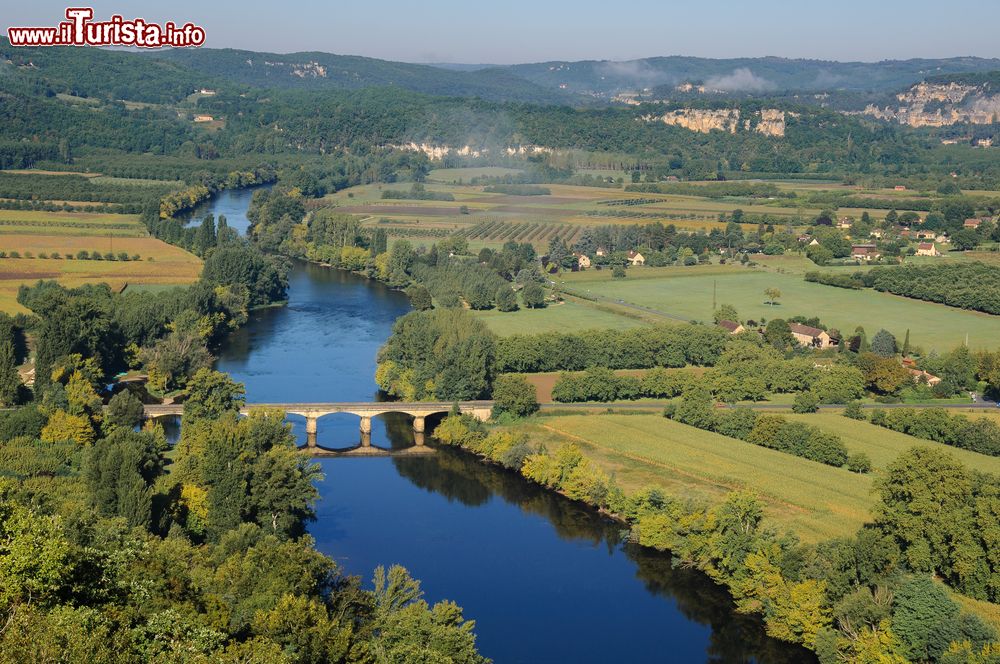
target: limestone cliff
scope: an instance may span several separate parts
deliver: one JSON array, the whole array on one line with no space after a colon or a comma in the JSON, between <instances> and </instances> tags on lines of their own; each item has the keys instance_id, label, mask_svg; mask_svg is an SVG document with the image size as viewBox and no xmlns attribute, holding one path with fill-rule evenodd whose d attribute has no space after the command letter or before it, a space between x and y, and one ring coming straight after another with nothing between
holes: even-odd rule
<instances>
[{"instance_id":1,"label":"limestone cliff","mask_svg":"<svg viewBox=\"0 0 1000 664\"><path fill-rule=\"evenodd\" d=\"M785 136L785 127L786 113L778 109L763 109L740 122L741 114L739 109L693 109L687 108L667 112L661 115L650 115L642 116L642 120L648 122L660 122L673 126L679 126L692 131L707 133L714 130L735 134L738 130L755 132L770 136L781 137Z\"/></svg>"},{"instance_id":2,"label":"limestone cliff","mask_svg":"<svg viewBox=\"0 0 1000 664\"><path fill-rule=\"evenodd\" d=\"M973 85L954 82L942 83L924 83L916 85L896 96L898 104L884 106L868 105L862 113L884 120L894 121L914 127L941 127L960 123L977 124L993 124L1000 116L1000 94L995 94L988 85Z\"/></svg>"},{"instance_id":3,"label":"limestone cliff","mask_svg":"<svg viewBox=\"0 0 1000 664\"><path fill-rule=\"evenodd\" d=\"M488 147L474 148L468 145L457 147L442 145L436 145L423 142L419 143L410 142L403 144L393 144L385 147L406 151L424 153L431 161L439 161L450 155L477 158L488 155L490 151ZM523 145L508 146L500 151L511 156L524 156L536 154L554 152L551 148L529 144Z\"/></svg>"}]
</instances>

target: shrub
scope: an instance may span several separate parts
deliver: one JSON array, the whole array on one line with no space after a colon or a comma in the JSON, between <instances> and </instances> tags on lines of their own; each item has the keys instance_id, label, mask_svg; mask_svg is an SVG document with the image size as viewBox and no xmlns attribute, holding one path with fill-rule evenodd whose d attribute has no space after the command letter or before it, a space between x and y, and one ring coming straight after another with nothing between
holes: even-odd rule
<instances>
[{"instance_id":1,"label":"shrub","mask_svg":"<svg viewBox=\"0 0 1000 664\"><path fill-rule=\"evenodd\" d=\"M863 474L870 472L872 468L871 461L867 454L859 451L848 456L846 464L847 469L852 472Z\"/></svg>"},{"instance_id":2,"label":"shrub","mask_svg":"<svg viewBox=\"0 0 1000 664\"><path fill-rule=\"evenodd\" d=\"M90 259L90 253L86 250L79 250L76 255L76 258L80 260L86 260Z\"/></svg>"},{"instance_id":3,"label":"shrub","mask_svg":"<svg viewBox=\"0 0 1000 664\"><path fill-rule=\"evenodd\" d=\"M612 279L624 279L626 276L626 271L624 267L619 265L614 267L612 271Z\"/></svg>"},{"instance_id":4,"label":"shrub","mask_svg":"<svg viewBox=\"0 0 1000 664\"><path fill-rule=\"evenodd\" d=\"M851 419L862 421L866 421L867 417L860 402L856 401L852 401L847 404L843 412L843 415Z\"/></svg>"},{"instance_id":5,"label":"shrub","mask_svg":"<svg viewBox=\"0 0 1000 664\"><path fill-rule=\"evenodd\" d=\"M796 395L793 404L793 412L798 414L813 413L817 412L819 408L819 399L816 394L810 391L806 391Z\"/></svg>"}]
</instances>

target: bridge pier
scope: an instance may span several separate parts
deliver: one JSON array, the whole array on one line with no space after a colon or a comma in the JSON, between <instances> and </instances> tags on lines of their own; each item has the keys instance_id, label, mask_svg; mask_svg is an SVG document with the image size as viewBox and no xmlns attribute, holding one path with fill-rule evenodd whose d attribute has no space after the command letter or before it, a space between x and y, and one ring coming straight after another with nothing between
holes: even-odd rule
<instances>
[{"instance_id":1,"label":"bridge pier","mask_svg":"<svg viewBox=\"0 0 1000 664\"><path fill-rule=\"evenodd\" d=\"M360 421L360 431L364 437L364 435L370 435L371 431L371 416L361 416Z\"/></svg>"},{"instance_id":2,"label":"bridge pier","mask_svg":"<svg viewBox=\"0 0 1000 664\"><path fill-rule=\"evenodd\" d=\"M413 422L413 431L416 433L423 434L425 431L425 416L415 416Z\"/></svg>"},{"instance_id":3,"label":"bridge pier","mask_svg":"<svg viewBox=\"0 0 1000 664\"><path fill-rule=\"evenodd\" d=\"M312 448L318 447L317 446L318 417L306 415L306 431L307 447Z\"/></svg>"},{"instance_id":4,"label":"bridge pier","mask_svg":"<svg viewBox=\"0 0 1000 664\"><path fill-rule=\"evenodd\" d=\"M419 447L423 447L425 444L425 434L421 432L414 432L414 442L415 446Z\"/></svg>"}]
</instances>

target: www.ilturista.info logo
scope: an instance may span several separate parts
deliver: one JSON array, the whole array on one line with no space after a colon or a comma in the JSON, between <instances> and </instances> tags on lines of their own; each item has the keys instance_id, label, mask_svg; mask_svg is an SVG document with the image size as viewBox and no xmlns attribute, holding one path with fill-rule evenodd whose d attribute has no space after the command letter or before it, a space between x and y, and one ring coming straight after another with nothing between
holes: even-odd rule
<instances>
[{"instance_id":1,"label":"www.ilturista.info logo","mask_svg":"<svg viewBox=\"0 0 1000 664\"><path fill-rule=\"evenodd\" d=\"M9 27L7 33L12 46L128 46L148 48L173 47L196 47L204 44L206 34L203 28L189 22L181 26L169 21L163 25L147 22L141 18L126 20L120 15L113 15L109 21L92 21L94 13L91 7L72 7L65 10L66 20L53 27Z\"/></svg>"}]
</instances>

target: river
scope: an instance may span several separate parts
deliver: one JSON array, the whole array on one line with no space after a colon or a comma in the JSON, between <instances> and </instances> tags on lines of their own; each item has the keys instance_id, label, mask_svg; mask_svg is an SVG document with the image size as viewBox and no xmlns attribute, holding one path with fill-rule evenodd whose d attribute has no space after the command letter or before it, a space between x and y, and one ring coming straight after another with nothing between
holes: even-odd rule
<instances>
[{"instance_id":1,"label":"river","mask_svg":"<svg viewBox=\"0 0 1000 664\"><path fill-rule=\"evenodd\" d=\"M429 602L450 598L464 608L467 618L476 619L479 651L499 662L815 662L810 652L767 638L758 619L734 613L729 595L699 572L672 567L670 556L621 543L621 526L567 499L542 490L514 474L485 465L465 453L445 448L428 455L363 458L317 458L324 472L316 521L308 528L320 550L336 559L348 573L369 579L376 565L402 564L419 580ZM410 310L406 296L349 273L297 262L291 271L288 306L254 311L248 324L231 336L216 365L246 386L249 402L365 401L375 398L374 370L376 350L388 337L394 319ZM318 445L329 448L353 447L360 441L357 417L333 414L319 420ZM402 415L373 418L372 445L404 449L414 444L408 421ZM201 211L225 214L231 226L244 229L249 192L227 192L209 202ZM304 422L289 417L298 436L304 441Z\"/></svg>"}]
</instances>

